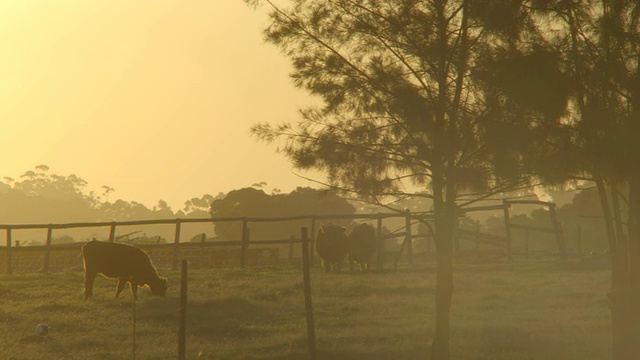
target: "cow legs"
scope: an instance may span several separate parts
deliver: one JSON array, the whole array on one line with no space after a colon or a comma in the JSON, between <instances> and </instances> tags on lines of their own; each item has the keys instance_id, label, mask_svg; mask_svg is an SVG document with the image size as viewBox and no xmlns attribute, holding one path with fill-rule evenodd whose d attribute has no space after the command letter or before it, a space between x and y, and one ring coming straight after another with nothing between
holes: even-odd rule
<instances>
[{"instance_id":1,"label":"cow legs","mask_svg":"<svg viewBox=\"0 0 640 360\"><path fill-rule=\"evenodd\" d=\"M323 259L322 262L322 266L326 273L329 273L331 270L331 264Z\"/></svg>"},{"instance_id":2,"label":"cow legs","mask_svg":"<svg viewBox=\"0 0 640 360\"><path fill-rule=\"evenodd\" d=\"M119 295L123 290L126 283L129 279L128 279L124 277L119 277L118 280L117 287L116 291L115 298L118 298Z\"/></svg>"},{"instance_id":3,"label":"cow legs","mask_svg":"<svg viewBox=\"0 0 640 360\"><path fill-rule=\"evenodd\" d=\"M88 271L85 270L84 277L84 295L85 301L94 294L92 294L93 284L94 280L97 274L96 272L92 272Z\"/></svg>"},{"instance_id":4,"label":"cow legs","mask_svg":"<svg viewBox=\"0 0 640 360\"><path fill-rule=\"evenodd\" d=\"M132 294L135 300L136 298L137 300L137 291L138 287L136 283L135 283L133 279L129 280L130 287Z\"/></svg>"}]
</instances>

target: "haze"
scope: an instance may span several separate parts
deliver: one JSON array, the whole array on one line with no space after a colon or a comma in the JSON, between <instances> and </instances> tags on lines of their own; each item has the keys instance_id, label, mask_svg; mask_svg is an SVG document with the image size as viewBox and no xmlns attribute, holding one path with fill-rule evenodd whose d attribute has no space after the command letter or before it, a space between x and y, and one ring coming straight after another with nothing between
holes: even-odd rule
<instances>
[{"instance_id":1,"label":"haze","mask_svg":"<svg viewBox=\"0 0 640 360\"><path fill-rule=\"evenodd\" d=\"M152 206L161 198L177 210L191 197L228 191L264 181L268 190L275 188L288 191L298 186L312 186L293 174L290 164L270 146L258 142L248 134L250 126L259 121L296 121L297 109L311 103L306 95L293 87L288 77L289 64L276 48L263 42L262 33L267 21L265 11L254 11L239 1L98 1L66 0L46 1L23 0L0 2L0 117L2 124L0 138L5 154L0 169L0 176L16 177L40 164L47 164L53 173L78 175L88 181L90 189L99 189L102 184L116 188L111 200L119 198Z\"/></svg>"}]
</instances>

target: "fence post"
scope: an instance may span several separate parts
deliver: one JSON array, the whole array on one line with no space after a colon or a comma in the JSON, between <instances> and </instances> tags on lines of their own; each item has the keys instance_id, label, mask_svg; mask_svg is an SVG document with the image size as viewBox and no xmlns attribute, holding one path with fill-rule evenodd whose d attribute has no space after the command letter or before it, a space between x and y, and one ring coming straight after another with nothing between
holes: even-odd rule
<instances>
[{"instance_id":1,"label":"fence post","mask_svg":"<svg viewBox=\"0 0 640 360\"><path fill-rule=\"evenodd\" d=\"M111 223L110 229L109 242L114 242L115 236L116 225L115 221Z\"/></svg>"},{"instance_id":2,"label":"fence post","mask_svg":"<svg viewBox=\"0 0 640 360\"><path fill-rule=\"evenodd\" d=\"M509 209L510 205L507 199L503 199L503 209L505 229L505 234L507 241L507 246L508 256L509 260L513 260L512 251L512 237L510 225L510 220Z\"/></svg>"},{"instance_id":3,"label":"fence post","mask_svg":"<svg viewBox=\"0 0 640 360\"><path fill-rule=\"evenodd\" d=\"M249 234L248 223L246 218L243 218L242 225L242 233L241 260L241 268L245 268L246 262L246 256L249 238Z\"/></svg>"},{"instance_id":4,"label":"fence post","mask_svg":"<svg viewBox=\"0 0 640 360\"><path fill-rule=\"evenodd\" d=\"M383 269L384 247L384 240L382 236L382 216L379 212L377 220L377 255L378 253L377 262L377 267L378 271L382 271Z\"/></svg>"},{"instance_id":5,"label":"fence post","mask_svg":"<svg viewBox=\"0 0 640 360\"><path fill-rule=\"evenodd\" d=\"M6 228L6 241L7 261L7 269L6 267L7 274L11 275L13 273L12 268L12 233L10 228Z\"/></svg>"},{"instance_id":6,"label":"fence post","mask_svg":"<svg viewBox=\"0 0 640 360\"><path fill-rule=\"evenodd\" d=\"M302 243L303 277L303 281L305 300L307 331L308 343L310 359L315 360L316 358L316 354L315 335L314 326L313 311L311 295L310 274L309 247L309 241L307 229L308 228L304 227L301 229Z\"/></svg>"},{"instance_id":7,"label":"fence post","mask_svg":"<svg viewBox=\"0 0 640 360\"><path fill-rule=\"evenodd\" d=\"M293 235L290 237L291 243L289 244L288 255L288 263L290 267L293 263L294 245L295 238Z\"/></svg>"},{"instance_id":8,"label":"fence post","mask_svg":"<svg viewBox=\"0 0 640 360\"><path fill-rule=\"evenodd\" d=\"M405 227L406 230L405 235L405 240L404 240L407 245L407 251L408 261L409 265L413 265L413 261L412 240L412 234L411 223L410 210L406 208Z\"/></svg>"},{"instance_id":9,"label":"fence post","mask_svg":"<svg viewBox=\"0 0 640 360\"><path fill-rule=\"evenodd\" d=\"M52 236L52 231L53 229L51 224L50 223L47 229L47 237L45 246L45 253L43 269L43 273L48 273L49 269L50 257L51 246Z\"/></svg>"},{"instance_id":10,"label":"fence post","mask_svg":"<svg viewBox=\"0 0 640 360\"><path fill-rule=\"evenodd\" d=\"M310 239L309 250L310 255L309 258L310 266L313 266L314 264L315 241L316 231L316 221L315 217L311 217L311 225L309 239Z\"/></svg>"},{"instance_id":11,"label":"fence post","mask_svg":"<svg viewBox=\"0 0 640 360\"><path fill-rule=\"evenodd\" d=\"M182 260L181 265L181 276L180 299L179 317L178 346L178 359L182 360L186 359L186 324L187 302L187 260Z\"/></svg>"},{"instance_id":12,"label":"fence post","mask_svg":"<svg viewBox=\"0 0 640 360\"><path fill-rule=\"evenodd\" d=\"M181 219L177 218L179 219L176 219L176 223L174 241L173 261L172 265L172 269L177 269L177 266L180 253L180 245L179 243L180 239L181 223Z\"/></svg>"},{"instance_id":13,"label":"fence post","mask_svg":"<svg viewBox=\"0 0 640 360\"><path fill-rule=\"evenodd\" d=\"M556 237L557 242L561 258L565 261L567 258L566 245L560 223L557 218L556 207L556 203L549 203L548 207Z\"/></svg>"},{"instance_id":14,"label":"fence post","mask_svg":"<svg viewBox=\"0 0 640 360\"><path fill-rule=\"evenodd\" d=\"M581 226L579 223L577 226L577 250L578 256L582 256L583 255L582 244L582 231Z\"/></svg>"}]
</instances>

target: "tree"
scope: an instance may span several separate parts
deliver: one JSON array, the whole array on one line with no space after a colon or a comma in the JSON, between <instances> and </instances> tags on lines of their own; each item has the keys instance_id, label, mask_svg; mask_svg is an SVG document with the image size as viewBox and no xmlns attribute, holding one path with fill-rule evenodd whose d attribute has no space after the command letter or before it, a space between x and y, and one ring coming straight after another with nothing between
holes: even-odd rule
<instances>
[{"instance_id":1,"label":"tree","mask_svg":"<svg viewBox=\"0 0 640 360\"><path fill-rule=\"evenodd\" d=\"M550 122L547 130L550 135L528 133L546 150L536 152L534 148L510 149L522 155L523 161L529 169L544 181L558 183L577 179L594 181L597 188L604 217L612 264L611 303L614 359L635 358L640 351L640 165L640 148L636 145L640 132L640 6L637 1L617 0L576 2L558 1L533 1L548 17L538 19L554 25L554 30L541 33L556 49L549 52L555 56L549 67L538 67L535 76L566 79L562 84L569 84L568 93L552 87L521 96L518 92L509 91L512 85L510 66L532 68L524 59L511 56L496 66L497 71L488 83L495 85L519 108L533 110L523 118L525 122L533 117L546 117L545 108L531 105L548 98L544 91L563 95L555 97L554 106L561 114L561 121ZM626 201L628 210L628 225L626 231L623 222L623 205ZM501 77L508 80L500 82Z\"/></svg>"},{"instance_id":2,"label":"tree","mask_svg":"<svg viewBox=\"0 0 640 360\"><path fill-rule=\"evenodd\" d=\"M253 188L242 188L244 189L232 190L225 197L217 199L211 202L209 212L212 217L238 217L251 216L256 217L263 216L267 216L272 208L270 197L261 190ZM224 239L241 239L242 229L242 224L235 221L233 222L223 222L215 225L215 231L217 236Z\"/></svg>"},{"instance_id":3,"label":"tree","mask_svg":"<svg viewBox=\"0 0 640 360\"><path fill-rule=\"evenodd\" d=\"M210 213L212 217L281 217L307 215L336 214L353 214L356 210L348 201L339 197L334 194L315 189L300 187L288 194L276 194L268 195L261 190L250 187L231 191L225 196L220 196L210 204ZM283 239L291 237L291 229L308 225L308 220L291 223L264 224L256 223L252 225L251 235L263 239ZM220 238L229 239L241 239L242 230L240 222L228 222L216 223L215 232ZM341 225L348 225L350 221L336 220L335 222Z\"/></svg>"},{"instance_id":4,"label":"tree","mask_svg":"<svg viewBox=\"0 0 640 360\"><path fill-rule=\"evenodd\" d=\"M88 183L74 174L66 176L51 173L49 167L45 165L41 165L32 170L26 171L17 181L11 178L4 177L6 182L0 185L0 218L9 223L42 222L62 222L91 220L97 217L98 210L95 205L99 200L92 194L85 194L84 189Z\"/></svg>"},{"instance_id":5,"label":"tree","mask_svg":"<svg viewBox=\"0 0 640 360\"><path fill-rule=\"evenodd\" d=\"M221 193L215 198L211 194L206 194L199 198L195 197L189 200L184 203L183 213L187 216L194 217L200 217L209 216L208 212L211 204L215 199L225 196Z\"/></svg>"},{"instance_id":6,"label":"tree","mask_svg":"<svg viewBox=\"0 0 640 360\"><path fill-rule=\"evenodd\" d=\"M27 171L21 176L22 181L13 182L14 189L19 190L29 196L41 196L66 200L77 198L87 198L83 191L87 184L85 180L73 174L65 176L49 173L50 168L45 165L40 165L35 167L35 171L31 170Z\"/></svg>"},{"instance_id":7,"label":"tree","mask_svg":"<svg viewBox=\"0 0 640 360\"><path fill-rule=\"evenodd\" d=\"M612 315L613 359L627 359L635 357L640 353L640 165L640 152L637 142L640 131L640 5L637 1L617 0L602 0L584 4L557 4L556 13L564 21L571 44L568 60L576 86L576 92L573 101L577 120L575 124L577 144L583 155L582 169L592 177L597 186L601 201L609 242L612 266L612 279L610 297L610 306ZM628 219L626 232L623 224L621 197L626 192Z\"/></svg>"},{"instance_id":8,"label":"tree","mask_svg":"<svg viewBox=\"0 0 640 360\"><path fill-rule=\"evenodd\" d=\"M76 174L62 175L51 172L49 167L45 165L39 165L21 175L17 181L11 178L5 177L5 183L0 184L0 218L9 223L34 223L73 222L84 221L146 219L153 218L171 218L175 216L168 204L161 199L153 209L148 208L143 204L119 199L112 203L103 199L115 190L108 186L102 186L103 196L98 195L92 191L85 191L88 183Z\"/></svg>"},{"instance_id":9,"label":"tree","mask_svg":"<svg viewBox=\"0 0 640 360\"><path fill-rule=\"evenodd\" d=\"M452 244L460 207L521 183L523 172L511 169L521 163L486 140L503 141L485 122L491 120L498 130L501 124L489 115L504 107L499 100L480 91L482 66L488 64L487 59L509 51L524 29L532 24L522 1L366 0L295 0L290 10L280 7L268 0L249 0L251 4L265 4L271 8L271 23L265 32L266 39L282 49L292 62L294 84L323 100L323 107L303 109L299 123L274 126L259 123L251 130L259 139L269 142L282 142L280 149L299 169L317 169L327 174L330 186L371 202L382 203L391 197L422 196L432 199L437 256L436 313L435 336L432 345L432 359L449 359L450 308L453 294ZM509 140L518 141L516 134L509 134ZM407 190L417 185L418 191Z\"/></svg>"}]
</instances>

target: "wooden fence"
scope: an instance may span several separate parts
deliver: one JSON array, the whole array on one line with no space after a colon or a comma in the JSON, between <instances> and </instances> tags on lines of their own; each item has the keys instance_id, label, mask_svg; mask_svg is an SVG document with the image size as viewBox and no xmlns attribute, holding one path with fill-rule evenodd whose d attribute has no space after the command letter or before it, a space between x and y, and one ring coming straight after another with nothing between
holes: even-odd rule
<instances>
[{"instance_id":1,"label":"wooden fence","mask_svg":"<svg viewBox=\"0 0 640 360\"><path fill-rule=\"evenodd\" d=\"M410 240L420 236L412 233L412 226L418 218L427 219L431 216L427 214L405 212L399 213L351 214L308 215L285 217L249 217L165 219L103 222L85 222L58 224L22 224L6 225L0 224L0 229L6 230L6 245L0 248L0 253L4 251L5 255L0 257L5 259L5 269L7 274L13 274L17 259L13 255L30 253L33 257L42 256L42 265L36 272L49 273L52 269L51 264L52 252L65 252L69 254L67 261L71 264L66 269L82 269L79 248L84 242L53 245L52 240L55 231L76 228L109 228L109 235L107 241L113 242L116 238L116 229L128 226L171 224L175 227L173 243L138 245L149 251L170 255L170 269L177 269L183 253L196 252L200 253L212 248L229 247L239 248L239 267L246 267L249 262L255 263L259 257L269 255L269 251L264 249L264 245L289 245L289 262L293 254L293 245L302 243L302 239L292 236L288 239L250 240L250 225L254 223L296 221L309 221L310 237L309 256L313 260L314 252L314 243L319 223L339 219L370 221L376 221L378 241L376 265L378 269L382 269L385 251L384 239L402 238L401 252L396 254L395 266L402 252L405 252L409 263L413 263L413 252ZM225 240L205 241L204 235L201 242L183 242L181 238L183 224L204 223L214 224L223 222L241 222L242 228L240 240ZM44 245L32 246L14 246L13 233L17 230L33 230L35 229L46 229L46 238ZM382 231L385 219L406 218L404 231L383 236ZM299 233L299 227L293 227L291 233ZM158 257L154 256L155 263Z\"/></svg>"},{"instance_id":2,"label":"wooden fence","mask_svg":"<svg viewBox=\"0 0 640 360\"><path fill-rule=\"evenodd\" d=\"M17 260L13 255L30 253L32 260L37 261L37 257L41 256L41 267L30 272L50 272L52 253L66 252L69 266L53 271L63 271L82 267L79 250L83 242L66 244L52 245L54 231L76 228L109 228L109 235L106 240L112 242L116 240L116 229L128 226L157 225L173 225L175 229L173 243L139 245L148 251L159 253L170 260L161 260L172 269L177 269L181 259L190 253L198 254L201 258L215 248L234 247L240 250L233 253L224 253L224 259L237 258L241 267L256 263L259 258L275 255L263 246L288 245L288 261L292 261L295 244L300 244L302 240L293 235L289 239L251 240L251 224L293 221L307 221L310 235L309 257L313 263L315 238L320 223L338 219L375 222L378 241L376 267L381 270L387 254L385 250L385 239L401 239L401 247L393 255L392 263L396 266L402 255L406 254L407 263L413 264L414 260L412 241L417 238L427 238L428 252L430 251L430 235L413 233L412 229L417 222L432 222L432 213L412 213L408 211L391 213L306 215L283 217L226 217L142 220L103 222L84 222L60 224L26 224L0 225L0 230L6 230L6 246L0 246L0 269L3 257L5 264L4 268L7 274L13 274ZM475 211L503 210L506 233L504 237L466 231L461 229L457 229L457 239L464 239L506 249L511 257L512 229L549 232L555 234L559 251L562 257L566 257L566 247L562 230L556 216L555 204L541 201L517 200L504 200L501 205L475 207L463 209L461 215ZM201 242L185 242L181 237L183 224L205 223L214 224L225 222L241 222L241 235L239 240L225 240L205 241L204 235ZM552 223L552 228L545 228L511 224L509 210L513 204L541 205L548 207ZM33 230L36 229L47 230L44 245L38 246L14 246L13 235L14 230ZM400 219L404 225L390 234L383 234L384 221L393 218ZM294 226L291 230L292 234L297 234L301 226ZM154 255L154 262L159 261Z\"/></svg>"},{"instance_id":3,"label":"wooden fence","mask_svg":"<svg viewBox=\"0 0 640 360\"><path fill-rule=\"evenodd\" d=\"M503 212L505 231L505 236L499 236L474 232L458 229L457 234L459 239L465 239L493 246L504 247L507 251L510 259L512 256L513 230L525 230L525 253L528 253L529 245L529 231L552 233L555 237L559 254L563 259L567 259L567 251L566 242L562 228L557 216L555 203L535 200L512 200L504 199L500 205L472 207L461 209L464 214L476 211L481 211L500 210ZM511 223L510 209L514 205L537 205L546 207L549 212L551 227L545 227L517 224Z\"/></svg>"}]
</instances>

